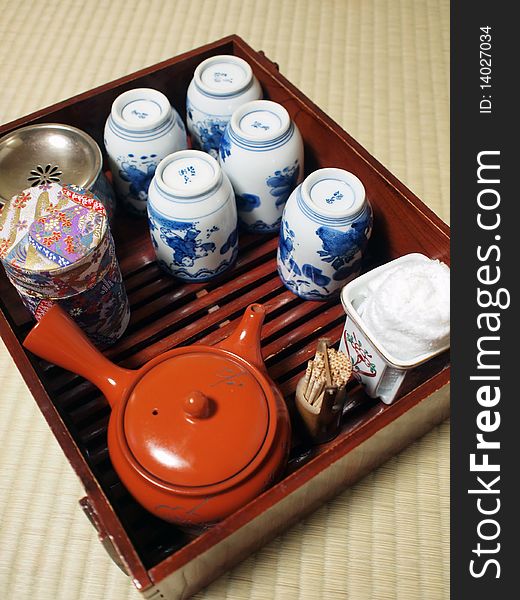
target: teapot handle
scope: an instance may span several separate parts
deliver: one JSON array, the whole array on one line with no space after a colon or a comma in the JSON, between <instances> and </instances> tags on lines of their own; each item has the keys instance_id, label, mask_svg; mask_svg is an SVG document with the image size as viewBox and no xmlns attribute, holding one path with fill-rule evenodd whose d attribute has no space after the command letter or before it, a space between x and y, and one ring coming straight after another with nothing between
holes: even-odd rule
<instances>
[{"instance_id":1,"label":"teapot handle","mask_svg":"<svg viewBox=\"0 0 520 600\"><path fill-rule=\"evenodd\" d=\"M103 356L71 318L57 305L53 305L43 316L30 332L23 343L23 346L38 356L48 361L82 376L92 382L102 391L112 408L131 386L136 379L136 375L134 371L118 367Z\"/></svg>"},{"instance_id":2,"label":"teapot handle","mask_svg":"<svg viewBox=\"0 0 520 600\"><path fill-rule=\"evenodd\" d=\"M219 348L226 350L244 359L262 371L266 371L261 349L261 329L265 318L266 310L262 304L256 303L248 306L238 326L232 334L218 345Z\"/></svg>"}]
</instances>

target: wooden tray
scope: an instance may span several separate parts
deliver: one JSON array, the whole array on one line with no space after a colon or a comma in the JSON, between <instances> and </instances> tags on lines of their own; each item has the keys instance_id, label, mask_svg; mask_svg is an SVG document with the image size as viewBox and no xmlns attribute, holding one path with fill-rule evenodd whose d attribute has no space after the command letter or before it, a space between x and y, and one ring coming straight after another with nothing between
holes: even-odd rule
<instances>
[{"instance_id":1,"label":"wooden tray","mask_svg":"<svg viewBox=\"0 0 520 600\"><path fill-rule=\"evenodd\" d=\"M304 302L285 288L275 272L277 237L242 236L238 263L232 271L211 283L183 284L161 272L155 263L146 220L130 218L120 212L114 230L117 250L133 312L127 334L105 354L119 364L132 368L175 346L200 342L213 345L229 334L250 301L263 302L268 312L262 335L262 347L269 373L282 389L293 418L294 436L290 462L284 479L217 526L196 532L182 530L152 517L136 503L121 484L109 461L105 436L110 408L95 387L81 378L27 354L20 344L34 323L2 271L0 278L0 333L60 445L85 487L86 497L80 501L113 558L126 571L146 598L186 598L310 511L444 419L449 411L449 352L437 357L415 373L407 393L390 406L366 397L359 385L349 387L351 403L338 438L317 448L308 443L294 408L294 389L316 347L317 339L324 335L339 341L345 317L340 303ZM123 91L136 87L153 87L165 93L184 118L186 90L197 64L215 54L235 54L250 63L267 97L284 105L300 129L305 142L306 173L331 165L351 170L363 181L374 210L375 225L365 269L414 251L449 263L449 228L385 168L278 72L277 65L233 35L120 79L0 127L0 135L32 122L59 122L74 125L90 133L103 148L103 126L113 100Z\"/></svg>"}]
</instances>

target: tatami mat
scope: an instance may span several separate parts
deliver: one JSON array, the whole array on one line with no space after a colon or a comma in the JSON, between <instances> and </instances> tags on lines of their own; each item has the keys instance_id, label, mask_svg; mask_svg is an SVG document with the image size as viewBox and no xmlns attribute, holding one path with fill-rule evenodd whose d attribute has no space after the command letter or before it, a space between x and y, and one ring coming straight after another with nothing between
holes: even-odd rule
<instances>
[{"instance_id":1,"label":"tatami mat","mask_svg":"<svg viewBox=\"0 0 520 600\"><path fill-rule=\"evenodd\" d=\"M161 0L0 0L0 122L4 122L230 33L237 33L280 65L280 71L347 130L444 219L449 221L449 0L282 0L191 0L187 2ZM275 599L432 600L449 598L449 425L444 424L202 591L198 598L240 600ZM140 596L105 553L76 502L84 493L2 344L0 353L0 598L36 600L135 600Z\"/></svg>"}]
</instances>

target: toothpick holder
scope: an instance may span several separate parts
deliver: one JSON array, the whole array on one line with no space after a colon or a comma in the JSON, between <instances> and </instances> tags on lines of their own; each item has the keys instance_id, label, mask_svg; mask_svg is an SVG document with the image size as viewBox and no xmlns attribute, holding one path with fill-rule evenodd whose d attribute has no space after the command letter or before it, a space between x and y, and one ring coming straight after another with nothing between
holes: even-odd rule
<instances>
[{"instance_id":1,"label":"toothpick holder","mask_svg":"<svg viewBox=\"0 0 520 600\"><path fill-rule=\"evenodd\" d=\"M323 400L320 406L309 404L304 396L305 380L302 378L297 385L296 392L296 406L301 417L309 434L315 443L323 443L332 439L338 434L344 405L346 397L346 390L344 387L339 390L332 388L326 388L324 394Z\"/></svg>"}]
</instances>

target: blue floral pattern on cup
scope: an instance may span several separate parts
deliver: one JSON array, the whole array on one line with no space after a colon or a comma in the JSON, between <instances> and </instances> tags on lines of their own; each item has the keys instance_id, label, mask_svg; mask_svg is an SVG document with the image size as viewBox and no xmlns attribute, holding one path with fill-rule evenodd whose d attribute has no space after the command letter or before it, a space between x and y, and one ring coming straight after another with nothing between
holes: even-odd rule
<instances>
[{"instance_id":1,"label":"blue floral pattern on cup","mask_svg":"<svg viewBox=\"0 0 520 600\"><path fill-rule=\"evenodd\" d=\"M220 249L220 253L221 255L225 255L230 249L235 247L237 246L238 238L238 228L235 228L231 233L226 241L222 246Z\"/></svg>"},{"instance_id":2,"label":"blue floral pattern on cup","mask_svg":"<svg viewBox=\"0 0 520 600\"><path fill-rule=\"evenodd\" d=\"M261 200L258 195L245 193L240 195L236 195L237 208L239 212L239 221L244 228L252 232L261 233L267 233L277 231L279 228L281 220L281 216L277 218L274 223L267 223L262 220L257 220L253 223L247 223L242 219L240 217L240 213L250 213L261 205Z\"/></svg>"},{"instance_id":3,"label":"blue floral pattern on cup","mask_svg":"<svg viewBox=\"0 0 520 600\"><path fill-rule=\"evenodd\" d=\"M284 284L297 295L304 299L325 299L334 298L343 286L359 274L361 270L363 255L372 231L373 213L362 182L352 173L343 169L331 167L315 170L292 193L285 204L278 247L277 264L279 274ZM352 196L347 202L342 202L347 188Z\"/></svg>"},{"instance_id":4,"label":"blue floral pattern on cup","mask_svg":"<svg viewBox=\"0 0 520 600\"><path fill-rule=\"evenodd\" d=\"M280 225L281 221L281 216L273 223L266 223L262 220L258 220L251 224L248 224L242 221L239 216L239 220L243 227L253 233L273 233L279 230Z\"/></svg>"},{"instance_id":5,"label":"blue floral pattern on cup","mask_svg":"<svg viewBox=\"0 0 520 600\"><path fill-rule=\"evenodd\" d=\"M225 162L226 158L231 155L231 141L229 135L229 130L227 126L222 136L220 143L219 150L221 159Z\"/></svg>"},{"instance_id":6,"label":"blue floral pattern on cup","mask_svg":"<svg viewBox=\"0 0 520 600\"><path fill-rule=\"evenodd\" d=\"M147 200L149 187L159 161L156 154L154 154L137 157L132 154L119 157L117 161L119 165L119 175L122 180L129 183L128 195L124 199L131 198L145 203ZM127 202L127 206L132 212L133 207L131 202ZM138 211L133 211L134 212L142 213Z\"/></svg>"},{"instance_id":7,"label":"blue floral pattern on cup","mask_svg":"<svg viewBox=\"0 0 520 600\"><path fill-rule=\"evenodd\" d=\"M261 202L259 196L252 194L245 193L243 194L237 194L236 197L237 207L239 211L247 212L251 212L256 208L260 206Z\"/></svg>"},{"instance_id":8,"label":"blue floral pattern on cup","mask_svg":"<svg viewBox=\"0 0 520 600\"><path fill-rule=\"evenodd\" d=\"M279 207L283 206L286 202L294 188L296 187L300 170L297 159L294 164L286 167L281 170L275 171L274 175L267 178L266 182L270 192L270 194L276 198L275 206Z\"/></svg>"},{"instance_id":9,"label":"blue floral pattern on cup","mask_svg":"<svg viewBox=\"0 0 520 600\"><path fill-rule=\"evenodd\" d=\"M173 263L180 266L192 267L197 259L202 258L215 251L216 247L213 242L203 242L199 237L202 231L196 227L197 222L186 222L170 221L167 227L160 227L160 237L173 251L172 255Z\"/></svg>"},{"instance_id":10,"label":"blue floral pattern on cup","mask_svg":"<svg viewBox=\"0 0 520 600\"><path fill-rule=\"evenodd\" d=\"M278 230L281 220L281 211L291 193L296 186L299 174L299 165L297 159L293 165L285 167L266 178L266 184L269 191L270 195L276 198L275 205L280 212L280 215L274 223L267 223L260 219L252 223L246 223L241 219L243 226L250 231L255 232L273 232ZM239 213L250 213L262 205L262 201L258 195L249 193L236 194L237 206ZM221 142L220 151L222 160L226 160L223 154L223 145Z\"/></svg>"},{"instance_id":11,"label":"blue floral pattern on cup","mask_svg":"<svg viewBox=\"0 0 520 600\"><path fill-rule=\"evenodd\" d=\"M236 228L231 232L226 241L219 249L219 254L223 256L232 251L227 260L223 259L214 270L203 266L196 271L198 261L216 252L218 245L211 240L213 234L220 231L219 227L215 225L208 229L201 225L199 221L179 221L167 219L154 211L149 203L148 207L150 231L152 243L157 250L159 246L156 235L171 249L171 261L159 260L159 265L165 270L187 281L201 281L213 278L235 263L238 252L238 232ZM204 259L200 262L204 264Z\"/></svg>"},{"instance_id":12,"label":"blue floral pattern on cup","mask_svg":"<svg viewBox=\"0 0 520 600\"><path fill-rule=\"evenodd\" d=\"M295 235L294 231L290 228L288 223L284 222L280 232L279 247L280 258L285 264L288 270L298 275L301 275L301 271L297 264L294 261L292 257L292 253L294 249L294 241Z\"/></svg>"},{"instance_id":13,"label":"blue floral pattern on cup","mask_svg":"<svg viewBox=\"0 0 520 600\"><path fill-rule=\"evenodd\" d=\"M322 270L310 264L306 263L302 266L302 274L309 280L305 282L305 285L309 285L314 284L324 290L328 295L329 291L326 286L330 283L331 279L327 276L323 274ZM315 290L312 290L311 293L320 293Z\"/></svg>"},{"instance_id":14,"label":"blue floral pattern on cup","mask_svg":"<svg viewBox=\"0 0 520 600\"><path fill-rule=\"evenodd\" d=\"M364 248L368 240L367 235L370 229L370 218L368 212L364 218L352 223L350 228L345 232L325 226L321 226L316 230L316 234L322 242L322 249L317 252L323 261L331 264L335 271L333 279L337 281L341 281L348 277L350 273L357 272L359 266L358 262L352 263L353 258L360 250Z\"/></svg>"},{"instance_id":15,"label":"blue floral pattern on cup","mask_svg":"<svg viewBox=\"0 0 520 600\"><path fill-rule=\"evenodd\" d=\"M322 299L327 297L329 293L327 286L331 281L329 277L323 274L322 270L308 263L303 264L301 267L294 261L293 252L295 245L295 233L284 220L280 233L279 248L279 259L284 265L286 269L298 277L290 280L283 279L286 286L298 295L310 298ZM316 289L311 289L315 287L323 288L323 293Z\"/></svg>"},{"instance_id":16,"label":"blue floral pattern on cup","mask_svg":"<svg viewBox=\"0 0 520 600\"><path fill-rule=\"evenodd\" d=\"M194 123L193 124L193 128L195 133L192 137L193 147L200 149L216 158L218 156L219 148L225 129L227 125L227 121L220 119L208 119Z\"/></svg>"},{"instance_id":17,"label":"blue floral pattern on cup","mask_svg":"<svg viewBox=\"0 0 520 600\"><path fill-rule=\"evenodd\" d=\"M370 235L372 222L372 212L368 208L345 228L331 227L322 223L314 223L313 233L321 242L315 252L316 260L312 259L312 254L306 254L307 262L301 264L295 258L295 249L309 245L297 235L287 218L282 219L278 250L278 271L285 285L294 293L305 299L328 299L338 291L340 285L360 271L363 251Z\"/></svg>"}]
</instances>

